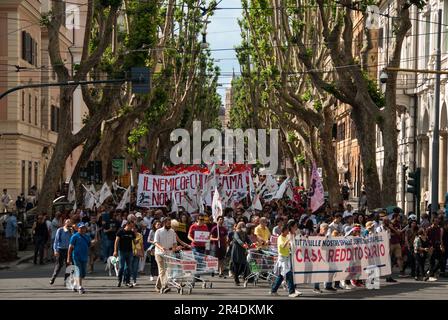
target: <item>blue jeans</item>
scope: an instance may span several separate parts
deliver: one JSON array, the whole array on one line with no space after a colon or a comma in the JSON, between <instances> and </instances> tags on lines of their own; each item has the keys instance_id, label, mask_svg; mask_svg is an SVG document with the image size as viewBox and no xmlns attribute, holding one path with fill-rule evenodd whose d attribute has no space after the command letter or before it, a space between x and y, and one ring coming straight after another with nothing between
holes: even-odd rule
<instances>
[{"instance_id":1,"label":"blue jeans","mask_svg":"<svg viewBox=\"0 0 448 320\"><path fill-rule=\"evenodd\" d=\"M119 261L120 267L118 277L118 281L122 283L123 277L124 276L124 281L129 281L130 277L130 272L132 264L133 254L132 252L125 252L119 251ZM126 273L125 275L123 274Z\"/></svg>"},{"instance_id":2,"label":"blue jeans","mask_svg":"<svg viewBox=\"0 0 448 320\"><path fill-rule=\"evenodd\" d=\"M138 266L138 265L140 262L140 257L138 256L132 256L131 269L131 276L133 281L136 282L137 282Z\"/></svg>"},{"instance_id":3,"label":"blue jeans","mask_svg":"<svg viewBox=\"0 0 448 320\"><path fill-rule=\"evenodd\" d=\"M114 248L114 241L109 239L106 235L102 238L101 245L101 258L103 262L106 262L108 258L108 257L112 256Z\"/></svg>"},{"instance_id":4,"label":"blue jeans","mask_svg":"<svg viewBox=\"0 0 448 320\"><path fill-rule=\"evenodd\" d=\"M204 269L203 255L205 254L205 248L203 247L193 247L192 250L194 257L195 261L196 260L199 269ZM200 276L199 274L195 274L195 277L199 278Z\"/></svg>"},{"instance_id":5,"label":"blue jeans","mask_svg":"<svg viewBox=\"0 0 448 320\"><path fill-rule=\"evenodd\" d=\"M286 273L286 280L288 287L289 294L291 294L295 293L295 286L293 280L293 275L291 271L290 271ZM280 274L276 279L272 287L272 288L271 292L273 293L277 292L277 291L281 285L284 279L284 277Z\"/></svg>"}]
</instances>

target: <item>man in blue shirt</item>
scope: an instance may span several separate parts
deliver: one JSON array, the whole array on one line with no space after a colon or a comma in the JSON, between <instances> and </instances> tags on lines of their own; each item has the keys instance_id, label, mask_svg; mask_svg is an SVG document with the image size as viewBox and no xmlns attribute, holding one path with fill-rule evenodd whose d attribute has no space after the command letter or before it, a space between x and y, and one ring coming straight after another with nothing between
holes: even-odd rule
<instances>
[{"instance_id":1,"label":"man in blue shirt","mask_svg":"<svg viewBox=\"0 0 448 320\"><path fill-rule=\"evenodd\" d=\"M10 211L8 218L6 220L5 236L7 240L8 244L9 251L12 256L17 259L17 219L13 212L12 214Z\"/></svg>"},{"instance_id":2,"label":"man in blue shirt","mask_svg":"<svg viewBox=\"0 0 448 320\"><path fill-rule=\"evenodd\" d=\"M53 285L56 278L64 264L65 263L67 267L67 257L70 240L72 236L71 223L71 219L66 219L64 222L64 226L60 228L56 231L54 242L52 243L54 254L56 260L53 274L49 284ZM65 273L64 278L64 283L70 274Z\"/></svg>"},{"instance_id":3,"label":"man in blue shirt","mask_svg":"<svg viewBox=\"0 0 448 320\"><path fill-rule=\"evenodd\" d=\"M78 290L80 294L85 293L85 289L82 286L82 279L85 278L88 259L89 257L89 249L91 241L90 236L86 234L87 228L84 223L81 222L77 224L78 232L71 237L70 242L67 258L67 265L70 265L72 261L76 268L75 281L78 286Z\"/></svg>"}]
</instances>

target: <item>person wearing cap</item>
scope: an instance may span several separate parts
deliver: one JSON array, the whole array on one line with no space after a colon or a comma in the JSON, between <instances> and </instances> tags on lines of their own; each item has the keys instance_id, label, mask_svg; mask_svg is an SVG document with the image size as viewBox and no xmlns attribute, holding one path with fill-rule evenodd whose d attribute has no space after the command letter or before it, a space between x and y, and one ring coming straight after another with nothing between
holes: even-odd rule
<instances>
[{"instance_id":1,"label":"person wearing cap","mask_svg":"<svg viewBox=\"0 0 448 320\"><path fill-rule=\"evenodd\" d=\"M77 231L70 239L70 243L67 256L67 265L74 264L76 268L75 277L75 282L78 287L78 291L80 294L84 294L85 290L82 285L82 282L86 275L87 264L89 257L89 248L91 244L90 236L86 234L88 229L84 223L81 222L77 224L78 233Z\"/></svg>"},{"instance_id":2,"label":"person wearing cap","mask_svg":"<svg viewBox=\"0 0 448 320\"><path fill-rule=\"evenodd\" d=\"M362 232L362 236L366 237L369 236L373 235L376 231L375 227L375 223L372 221L368 221L365 226L365 230Z\"/></svg>"}]
</instances>

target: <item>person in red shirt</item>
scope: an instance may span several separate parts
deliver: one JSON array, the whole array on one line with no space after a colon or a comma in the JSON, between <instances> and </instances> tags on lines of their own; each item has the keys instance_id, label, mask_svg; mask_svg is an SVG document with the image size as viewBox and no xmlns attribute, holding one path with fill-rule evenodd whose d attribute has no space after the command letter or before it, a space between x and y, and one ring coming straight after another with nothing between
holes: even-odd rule
<instances>
[{"instance_id":1,"label":"person in red shirt","mask_svg":"<svg viewBox=\"0 0 448 320\"><path fill-rule=\"evenodd\" d=\"M208 227L205 223L205 218L204 214L199 214L198 219L197 217L197 222L191 225L188 234L188 238L191 242L191 245L194 257L197 262L199 267L203 266L203 257L206 251L206 245L210 243L210 233ZM194 275L194 283L196 279L201 278L197 275Z\"/></svg>"}]
</instances>

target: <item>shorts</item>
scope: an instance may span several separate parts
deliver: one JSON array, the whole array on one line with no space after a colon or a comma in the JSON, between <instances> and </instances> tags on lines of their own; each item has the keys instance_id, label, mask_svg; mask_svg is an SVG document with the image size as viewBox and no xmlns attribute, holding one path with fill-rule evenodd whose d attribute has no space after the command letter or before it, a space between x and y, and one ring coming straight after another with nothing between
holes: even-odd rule
<instances>
[{"instance_id":1,"label":"shorts","mask_svg":"<svg viewBox=\"0 0 448 320\"><path fill-rule=\"evenodd\" d=\"M401 258L402 256L402 249L400 244L399 243L397 244L391 244L390 247L390 255L395 257L397 258Z\"/></svg>"},{"instance_id":2,"label":"shorts","mask_svg":"<svg viewBox=\"0 0 448 320\"><path fill-rule=\"evenodd\" d=\"M76 268L75 275L76 277L80 277L81 279L85 278L86 274L87 266L87 261L79 261L74 259L73 262Z\"/></svg>"}]
</instances>

